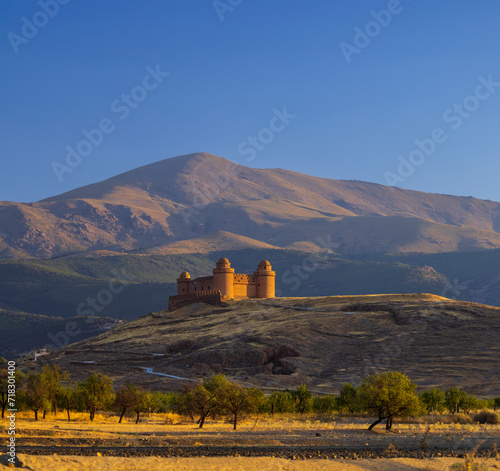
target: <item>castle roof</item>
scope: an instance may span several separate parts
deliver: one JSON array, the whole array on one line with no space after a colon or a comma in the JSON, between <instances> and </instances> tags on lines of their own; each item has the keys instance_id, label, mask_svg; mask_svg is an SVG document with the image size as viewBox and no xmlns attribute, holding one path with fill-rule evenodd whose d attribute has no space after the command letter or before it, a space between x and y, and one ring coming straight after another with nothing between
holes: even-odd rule
<instances>
[{"instance_id":1,"label":"castle roof","mask_svg":"<svg viewBox=\"0 0 500 471\"><path fill-rule=\"evenodd\" d=\"M221 267L228 268L230 267L230 263L228 259L226 258L220 258L216 264L217 268L223 268Z\"/></svg>"}]
</instances>

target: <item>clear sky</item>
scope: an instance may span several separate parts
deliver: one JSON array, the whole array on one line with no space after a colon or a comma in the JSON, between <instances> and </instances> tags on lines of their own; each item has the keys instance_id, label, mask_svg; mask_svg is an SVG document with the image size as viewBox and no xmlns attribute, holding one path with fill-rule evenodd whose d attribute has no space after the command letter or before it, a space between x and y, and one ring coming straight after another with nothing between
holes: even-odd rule
<instances>
[{"instance_id":1,"label":"clear sky","mask_svg":"<svg viewBox=\"0 0 500 471\"><path fill-rule=\"evenodd\" d=\"M303 0L140 0L0 0L0 51L2 68L0 93L1 147L0 200L34 201L110 177L136 167L181 154L206 151L258 169L279 167L322 177L394 183L403 188L500 200L500 42L500 3L495 0L472 1L390 0ZM82 143L87 130L96 144ZM68 157L68 147L86 155ZM92 130L101 125L105 132Z\"/></svg>"}]
</instances>

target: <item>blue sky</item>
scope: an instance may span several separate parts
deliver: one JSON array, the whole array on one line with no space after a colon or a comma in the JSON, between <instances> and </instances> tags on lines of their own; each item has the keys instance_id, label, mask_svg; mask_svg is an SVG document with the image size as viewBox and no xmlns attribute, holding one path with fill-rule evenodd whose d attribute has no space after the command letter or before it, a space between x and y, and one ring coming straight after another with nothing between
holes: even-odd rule
<instances>
[{"instance_id":1,"label":"blue sky","mask_svg":"<svg viewBox=\"0 0 500 471\"><path fill-rule=\"evenodd\" d=\"M279 167L327 178L363 180L417 190L478 197L500 201L500 118L500 62L499 3L493 0L473 1L317 1L221 0L133 1L61 0L22 1L0 0L0 53L2 60L2 86L0 90L0 150L2 158L0 200L34 201L107 178L142 165L178 155L200 151L216 154L244 165L261 168ZM68 146L73 149L105 119L108 132L69 168L66 160ZM146 75L154 69L170 74L159 82L146 81L152 90L141 88ZM442 129L440 142L429 143L435 129ZM294 117L272 122L277 111ZM428 144L426 155L417 146L415 140ZM122 100L134 90L134 98Z\"/></svg>"}]
</instances>

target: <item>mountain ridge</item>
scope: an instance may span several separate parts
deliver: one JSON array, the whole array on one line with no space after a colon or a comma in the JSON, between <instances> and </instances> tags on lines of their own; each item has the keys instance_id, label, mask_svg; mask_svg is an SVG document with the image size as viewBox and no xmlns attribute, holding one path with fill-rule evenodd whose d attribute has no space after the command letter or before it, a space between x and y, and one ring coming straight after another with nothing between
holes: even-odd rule
<instances>
[{"instance_id":1,"label":"mountain ridge","mask_svg":"<svg viewBox=\"0 0 500 471\"><path fill-rule=\"evenodd\" d=\"M317 245L318 236L327 234L335 237L335 252L344 253L379 252L400 253L417 252L430 253L500 248L500 203L468 197L426 193L358 181L333 180L301 174L283 169L253 169L207 153L195 153L176 157L145 165L102 181L32 203L0 202L0 258L48 258L69 254L103 250L121 253L165 247L171 244L207 237L217 246L217 234L231 233L245 241L241 247L269 246L284 248Z\"/></svg>"}]
</instances>

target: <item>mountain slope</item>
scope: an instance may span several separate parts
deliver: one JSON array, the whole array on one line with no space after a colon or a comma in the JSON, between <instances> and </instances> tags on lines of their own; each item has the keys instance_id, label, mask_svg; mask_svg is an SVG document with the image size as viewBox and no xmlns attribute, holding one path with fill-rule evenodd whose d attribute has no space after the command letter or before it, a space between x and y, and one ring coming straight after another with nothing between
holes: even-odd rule
<instances>
[{"instance_id":1,"label":"mountain slope","mask_svg":"<svg viewBox=\"0 0 500 471\"><path fill-rule=\"evenodd\" d=\"M280 169L251 169L209 154L198 153L164 160L132 170L102 182L90 185L34 203L0 202L0 258L36 257L43 258L100 250L127 252L162 247L184 240L197 239L190 244L199 244L201 239L223 232L229 232L253 245L284 247L321 247L320 237L331 236L336 253L384 252L439 252L500 248L500 203L467 197L429 194L362 182L323 179Z\"/></svg>"},{"instance_id":2,"label":"mountain slope","mask_svg":"<svg viewBox=\"0 0 500 471\"><path fill-rule=\"evenodd\" d=\"M239 381L269 388L292 388L304 382L314 390L337 392L343 382L358 383L363 377L378 371L398 370L409 375L422 388L459 386L472 393L491 397L500 393L498 342L500 331L500 309L478 304L455 301L427 294L404 295L348 296L316 298L283 298L271 300L232 301L222 308L199 303L169 312L165 311L149 314L98 336L75 344L52 354L50 360L70 370L74 379L82 379L91 370L111 375L120 384L131 382L153 389L171 389L186 383L149 374L143 370L152 367L155 372L198 380L217 371Z\"/></svg>"}]
</instances>

